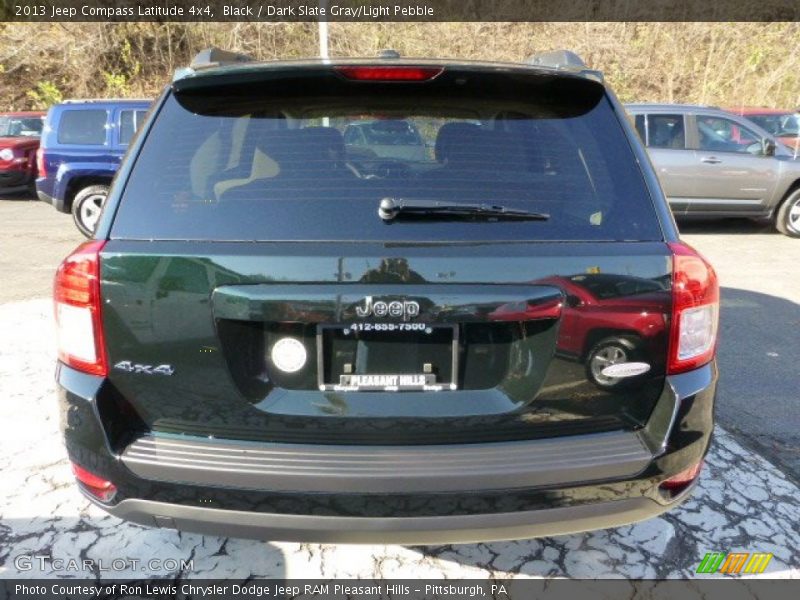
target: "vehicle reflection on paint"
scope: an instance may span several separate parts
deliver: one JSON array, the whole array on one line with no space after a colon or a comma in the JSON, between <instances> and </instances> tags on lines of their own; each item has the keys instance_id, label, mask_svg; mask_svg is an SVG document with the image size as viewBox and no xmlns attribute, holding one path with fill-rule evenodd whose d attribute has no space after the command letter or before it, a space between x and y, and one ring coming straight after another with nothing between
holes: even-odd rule
<instances>
[{"instance_id":1,"label":"vehicle reflection on paint","mask_svg":"<svg viewBox=\"0 0 800 600\"><path fill-rule=\"evenodd\" d=\"M580 363L584 366L587 379L603 390L613 390L634 379L651 376L663 376L665 365L658 350L666 343L670 302L669 281L664 278L652 279L614 274L588 273L562 277L555 276L538 280L533 283L558 287L564 294L555 357ZM536 312L532 307L508 304L500 307L488 316L491 320L522 321L535 318ZM611 364L645 362L650 366L646 372L634 377L610 377L602 371Z\"/></svg>"},{"instance_id":2,"label":"vehicle reflection on paint","mask_svg":"<svg viewBox=\"0 0 800 600\"><path fill-rule=\"evenodd\" d=\"M240 283L241 276L201 258L185 257L156 257L144 255L133 261L123 264L111 257L104 263L105 286L114 291L114 303L105 307L108 315L116 315L119 310L126 310L130 316L125 322L116 319L115 324L122 326L141 344L157 343L161 345L181 339L203 339L208 324L193 317L187 306L209 304L208 286L215 287ZM175 333L166 335L167 330Z\"/></svg>"}]
</instances>

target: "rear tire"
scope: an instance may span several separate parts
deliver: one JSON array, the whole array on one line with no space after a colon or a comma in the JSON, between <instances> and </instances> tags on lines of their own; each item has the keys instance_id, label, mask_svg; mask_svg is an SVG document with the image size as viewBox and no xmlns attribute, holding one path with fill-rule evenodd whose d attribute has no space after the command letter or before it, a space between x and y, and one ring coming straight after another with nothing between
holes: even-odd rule
<instances>
[{"instance_id":1,"label":"rear tire","mask_svg":"<svg viewBox=\"0 0 800 600\"><path fill-rule=\"evenodd\" d=\"M75 224L84 236L88 237L92 237L96 228L102 209L109 191L109 187L105 185L93 185L82 189L76 195L72 203L71 210Z\"/></svg>"},{"instance_id":2,"label":"rear tire","mask_svg":"<svg viewBox=\"0 0 800 600\"><path fill-rule=\"evenodd\" d=\"M783 234L792 237L800 237L800 189L798 189L788 195L788 196L782 203L776 215L775 226L778 231Z\"/></svg>"}]
</instances>

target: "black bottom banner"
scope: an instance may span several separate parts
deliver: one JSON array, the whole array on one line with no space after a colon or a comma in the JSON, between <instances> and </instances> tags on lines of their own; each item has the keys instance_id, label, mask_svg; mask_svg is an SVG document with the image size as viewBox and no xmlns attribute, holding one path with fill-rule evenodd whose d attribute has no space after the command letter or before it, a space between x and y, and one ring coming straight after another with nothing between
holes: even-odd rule
<instances>
[{"instance_id":1,"label":"black bottom banner","mask_svg":"<svg viewBox=\"0 0 800 600\"><path fill-rule=\"evenodd\" d=\"M541 580L519 579L453 580L290 580L219 580L191 579L179 581L166 579L116 580L42 579L36 580L0 579L0 599L18 600L34 598L38 600L143 599L217 600L266 598L324 600L427 600L440 599L457 600L477 598L527 600L535 599L600 600L626 599L679 600L789 599L798 597L799 586L796 581L721 578L688 580Z\"/></svg>"}]
</instances>

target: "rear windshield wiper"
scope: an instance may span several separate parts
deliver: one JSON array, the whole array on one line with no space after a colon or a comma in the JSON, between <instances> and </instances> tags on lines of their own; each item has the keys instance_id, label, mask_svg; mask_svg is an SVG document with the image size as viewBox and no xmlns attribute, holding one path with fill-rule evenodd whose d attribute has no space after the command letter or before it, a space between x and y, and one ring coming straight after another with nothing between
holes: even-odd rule
<instances>
[{"instance_id":1,"label":"rear windshield wiper","mask_svg":"<svg viewBox=\"0 0 800 600\"><path fill-rule=\"evenodd\" d=\"M419 217L428 216L435 218L478 218L490 220L521 220L544 221L550 218L549 214L527 211L528 210L510 208L498 205L471 203L456 203L432 200L383 198L380 203L378 211L379 216L385 221L391 221L398 217L407 216Z\"/></svg>"}]
</instances>

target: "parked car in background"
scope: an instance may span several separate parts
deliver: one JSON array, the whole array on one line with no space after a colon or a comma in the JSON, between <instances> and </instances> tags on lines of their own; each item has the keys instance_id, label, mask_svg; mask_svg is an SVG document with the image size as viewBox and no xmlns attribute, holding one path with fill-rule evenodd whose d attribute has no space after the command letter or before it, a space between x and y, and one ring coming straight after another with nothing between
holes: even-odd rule
<instances>
[{"instance_id":1,"label":"parked car in background","mask_svg":"<svg viewBox=\"0 0 800 600\"><path fill-rule=\"evenodd\" d=\"M698 478L711 438L717 374L715 358L719 289L714 269L681 240L646 153L618 102L601 77L571 53L559 52L514 64L392 58L261 62L210 49L173 80L130 150L93 237L61 263L54 288L59 350L57 377L66 447L82 493L115 516L150 526L261 539L418 544L524 538L611 527L655 516L685 500ZM394 159L407 172L364 172L344 146L347 127L389 116L434 138L437 157Z\"/></svg>"},{"instance_id":2,"label":"parked car in background","mask_svg":"<svg viewBox=\"0 0 800 600\"><path fill-rule=\"evenodd\" d=\"M21 190L33 190L34 183L37 175L36 160L36 152L39 146L45 112L6 112L0 114L0 192L4 193Z\"/></svg>"},{"instance_id":3,"label":"parked car in background","mask_svg":"<svg viewBox=\"0 0 800 600\"><path fill-rule=\"evenodd\" d=\"M367 157L404 160L409 161L425 161L428 157L427 147L416 125L407 120L401 119L377 119L351 123L346 126L343 136L347 152L352 155L362 154Z\"/></svg>"},{"instance_id":4,"label":"parked car in background","mask_svg":"<svg viewBox=\"0 0 800 600\"><path fill-rule=\"evenodd\" d=\"M753 122L774 136L794 152L800 149L800 109L790 110L782 109L747 107L727 108L728 111L745 117Z\"/></svg>"},{"instance_id":5,"label":"parked car in background","mask_svg":"<svg viewBox=\"0 0 800 600\"><path fill-rule=\"evenodd\" d=\"M637 132L644 142L674 214L678 217L744 217L772 222L782 234L800 238L800 164L791 151L772 135L748 119L716 108L690 105L650 104L633 104L626 107L634 121Z\"/></svg>"},{"instance_id":6,"label":"parked car in background","mask_svg":"<svg viewBox=\"0 0 800 600\"><path fill-rule=\"evenodd\" d=\"M48 112L37 162L39 171L35 186L39 199L50 203L59 211L72 214L78 229L85 235L90 236L95 227L113 178L119 167L128 145L142 122L150 105L151 100L72 100L52 106Z\"/></svg>"}]
</instances>

